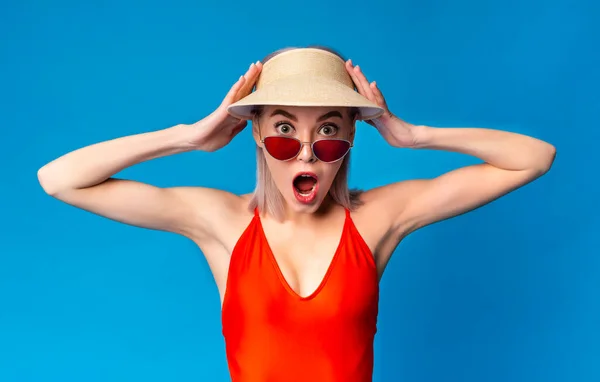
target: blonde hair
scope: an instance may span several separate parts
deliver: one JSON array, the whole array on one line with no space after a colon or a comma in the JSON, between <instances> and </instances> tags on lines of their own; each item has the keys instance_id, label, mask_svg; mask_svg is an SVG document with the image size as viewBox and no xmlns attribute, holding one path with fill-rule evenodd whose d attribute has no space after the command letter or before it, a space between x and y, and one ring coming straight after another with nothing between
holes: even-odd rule
<instances>
[{"instance_id":1,"label":"blonde hair","mask_svg":"<svg viewBox=\"0 0 600 382\"><path fill-rule=\"evenodd\" d=\"M257 206L260 214L266 212L278 220L282 220L284 211L284 200L283 196L277 187L273 179L267 164L263 150L257 145L256 149L257 167L257 183L248 207L252 212ZM336 203L352 211L362 204L360 197L362 190L348 188L348 177L350 158L351 155L349 151L342 160L342 163L333 181L330 190L327 192ZM288 47L276 51L268 55L261 61L263 64L280 53L299 48L293 47ZM307 48L312 48L321 49L335 54L346 61L339 53L330 48L312 45ZM261 115L263 108L259 106L254 111L254 117L253 124ZM351 107L349 116L353 119L358 110Z\"/></svg>"}]
</instances>

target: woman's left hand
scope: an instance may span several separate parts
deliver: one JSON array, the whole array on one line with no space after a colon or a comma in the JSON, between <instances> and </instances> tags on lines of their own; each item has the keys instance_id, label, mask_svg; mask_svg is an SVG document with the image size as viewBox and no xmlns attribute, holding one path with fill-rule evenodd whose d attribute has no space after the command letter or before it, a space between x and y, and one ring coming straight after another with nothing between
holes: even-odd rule
<instances>
[{"instance_id":1,"label":"woman's left hand","mask_svg":"<svg viewBox=\"0 0 600 382\"><path fill-rule=\"evenodd\" d=\"M361 71L359 66L353 66L352 61L348 59L345 66L353 81L359 93L366 98L380 107L384 109L384 114L376 119L366 120L365 122L375 127L389 144L395 147L406 148L416 147L419 141L419 137L426 131L426 126L416 126L402 120L390 112L388 108L385 100L375 81L369 83L364 75Z\"/></svg>"}]
</instances>

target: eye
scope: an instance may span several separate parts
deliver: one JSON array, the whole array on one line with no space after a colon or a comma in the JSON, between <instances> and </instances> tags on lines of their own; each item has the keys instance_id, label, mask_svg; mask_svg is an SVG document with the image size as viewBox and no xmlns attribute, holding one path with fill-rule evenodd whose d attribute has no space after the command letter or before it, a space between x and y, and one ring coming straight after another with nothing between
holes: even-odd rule
<instances>
[{"instance_id":1,"label":"eye","mask_svg":"<svg viewBox=\"0 0 600 382\"><path fill-rule=\"evenodd\" d=\"M284 121L280 121L280 122L275 123L275 128L278 133L283 134L289 134L293 132L295 130L294 129L289 123Z\"/></svg>"},{"instance_id":2,"label":"eye","mask_svg":"<svg viewBox=\"0 0 600 382\"><path fill-rule=\"evenodd\" d=\"M325 135L330 136L334 135L338 132L338 128L336 125L332 124L325 124L327 125L323 125L320 129L319 132Z\"/></svg>"}]
</instances>

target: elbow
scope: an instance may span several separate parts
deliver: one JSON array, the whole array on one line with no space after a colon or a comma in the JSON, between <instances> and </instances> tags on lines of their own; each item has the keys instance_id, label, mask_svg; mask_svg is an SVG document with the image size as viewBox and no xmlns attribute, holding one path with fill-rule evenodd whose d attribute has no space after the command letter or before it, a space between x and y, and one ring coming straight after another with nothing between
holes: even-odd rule
<instances>
[{"instance_id":1,"label":"elbow","mask_svg":"<svg viewBox=\"0 0 600 382\"><path fill-rule=\"evenodd\" d=\"M44 191L45 192L48 194L48 184L46 176L44 171L45 167L41 167L37 172L37 178L40 185Z\"/></svg>"},{"instance_id":2,"label":"elbow","mask_svg":"<svg viewBox=\"0 0 600 382\"><path fill-rule=\"evenodd\" d=\"M547 145L549 145L548 150L545 171L549 171L553 164L556 156L556 147L550 144Z\"/></svg>"},{"instance_id":3,"label":"elbow","mask_svg":"<svg viewBox=\"0 0 600 382\"><path fill-rule=\"evenodd\" d=\"M552 144L547 143L543 153L540 157L539 164L536 168L540 176L548 172L551 168L554 162L556 155L556 150L555 146L551 145Z\"/></svg>"},{"instance_id":4,"label":"elbow","mask_svg":"<svg viewBox=\"0 0 600 382\"><path fill-rule=\"evenodd\" d=\"M38 181L45 193L53 197L56 193L55 187L53 186L49 176L48 175L46 166L42 166L37 172L37 175Z\"/></svg>"}]
</instances>

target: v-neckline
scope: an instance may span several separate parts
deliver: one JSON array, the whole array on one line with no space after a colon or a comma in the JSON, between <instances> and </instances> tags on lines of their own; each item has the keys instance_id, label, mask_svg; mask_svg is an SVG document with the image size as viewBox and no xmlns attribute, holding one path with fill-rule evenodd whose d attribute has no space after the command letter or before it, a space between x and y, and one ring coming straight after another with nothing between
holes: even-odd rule
<instances>
[{"instance_id":1,"label":"v-neckline","mask_svg":"<svg viewBox=\"0 0 600 382\"><path fill-rule=\"evenodd\" d=\"M339 241L333 256L321 281L313 292L306 296L302 296L292 288L283 274L266 236L260 216L257 214L256 216L262 237L266 243L267 251L267 255L272 263L276 273L280 280L282 285L287 292L295 298L304 301L311 300L318 295L320 291L324 288L331 273L334 265L341 251L342 244L345 238L346 234L349 216L348 215L348 211L345 211L345 217Z\"/></svg>"}]
</instances>

